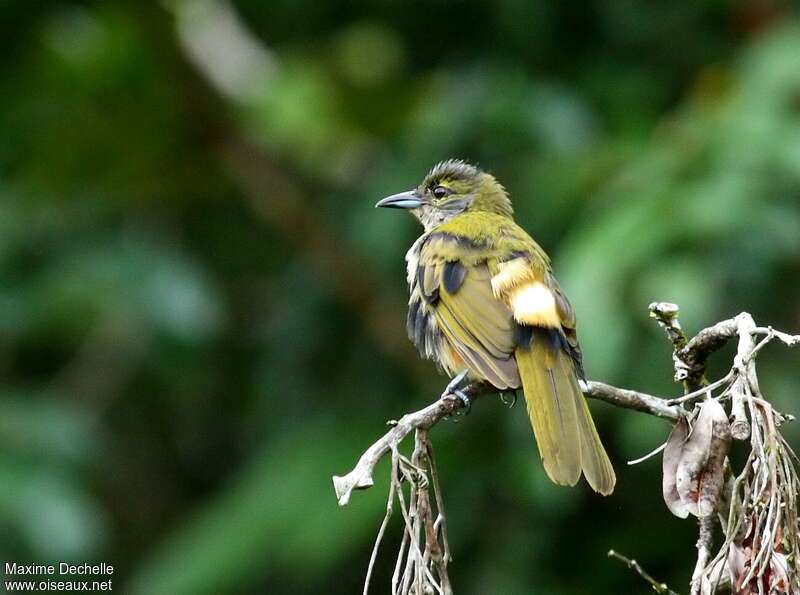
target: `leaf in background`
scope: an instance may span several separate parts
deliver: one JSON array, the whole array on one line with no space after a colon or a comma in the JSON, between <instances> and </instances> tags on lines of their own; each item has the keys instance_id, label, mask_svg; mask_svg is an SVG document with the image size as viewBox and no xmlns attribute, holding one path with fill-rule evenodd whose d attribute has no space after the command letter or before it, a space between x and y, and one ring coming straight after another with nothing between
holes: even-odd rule
<instances>
[{"instance_id":1,"label":"leaf in background","mask_svg":"<svg viewBox=\"0 0 800 595\"><path fill-rule=\"evenodd\" d=\"M349 442L370 434L326 422L307 418L289 434L269 444L254 455L251 462L227 487L198 510L190 512L140 566L125 592L140 595L193 595L230 593L261 580L265 576L288 576L312 584L372 538L373 525L385 504L384 481L377 481L374 489L359 495L357 504L341 510L337 505L329 476L352 461L353 449Z\"/></svg>"},{"instance_id":2,"label":"leaf in background","mask_svg":"<svg viewBox=\"0 0 800 595\"><path fill-rule=\"evenodd\" d=\"M66 394L25 390L11 391L0 391L0 452L12 452L16 460L24 459L53 463L61 467L92 462L100 446L93 417L90 413L70 406Z\"/></svg>"},{"instance_id":3,"label":"leaf in background","mask_svg":"<svg viewBox=\"0 0 800 595\"><path fill-rule=\"evenodd\" d=\"M16 537L28 548L46 559L78 559L94 556L107 541L109 533L108 519L98 500L84 480L87 466L95 463L100 444L97 434L97 427L91 414L70 406L61 394L18 390L12 393L7 391L0 392L0 521L6 529L3 537L10 541Z\"/></svg>"},{"instance_id":4,"label":"leaf in background","mask_svg":"<svg viewBox=\"0 0 800 595\"><path fill-rule=\"evenodd\" d=\"M97 555L102 546L106 545L109 534L108 518L97 501L89 494L81 474L68 472L52 465L30 465L24 460L3 457L0 460L0 519L4 527L3 539L9 541L18 536L30 551L36 552L39 560L87 559Z\"/></svg>"}]
</instances>

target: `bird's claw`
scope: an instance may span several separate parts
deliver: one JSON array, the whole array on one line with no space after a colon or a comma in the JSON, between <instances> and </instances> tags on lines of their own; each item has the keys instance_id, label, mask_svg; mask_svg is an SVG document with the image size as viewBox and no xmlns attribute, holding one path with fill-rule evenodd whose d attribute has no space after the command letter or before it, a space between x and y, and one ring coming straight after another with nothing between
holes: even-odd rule
<instances>
[{"instance_id":1,"label":"bird's claw","mask_svg":"<svg viewBox=\"0 0 800 595\"><path fill-rule=\"evenodd\" d=\"M458 397L463 404L465 409L464 415L468 414L471 410L471 400L461 389L455 389L451 392L454 396Z\"/></svg>"},{"instance_id":2,"label":"bird's claw","mask_svg":"<svg viewBox=\"0 0 800 595\"><path fill-rule=\"evenodd\" d=\"M459 386L466 377L468 373L468 370L464 370L458 374L454 377L450 381L442 394L442 397L445 397L456 393L455 392Z\"/></svg>"},{"instance_id":3,"label":"bird's claw","mask_svg":"<svg viewBox=\"0 0 800 595\"><path fill-rule=\"evenodd\" d=\"M459 398L465 409L464 415L468 414L471 409L471 400L463 390L459 387L467 376L469 370L464 370L457 375L450 381L442 394L442 398Z\"/></svg>"},{"instance_id":4,"label":"bird's claw","mask_svg":"<svg viewBox=\"0 0 800 595\"><path fill-rule=\"evenodd\" d=\"M518 392L514 391L510 393L505 392L501 392L500 396L502 403L509 408L513 408L517 401L517 393Z\"/></svg>"}]
</instances>

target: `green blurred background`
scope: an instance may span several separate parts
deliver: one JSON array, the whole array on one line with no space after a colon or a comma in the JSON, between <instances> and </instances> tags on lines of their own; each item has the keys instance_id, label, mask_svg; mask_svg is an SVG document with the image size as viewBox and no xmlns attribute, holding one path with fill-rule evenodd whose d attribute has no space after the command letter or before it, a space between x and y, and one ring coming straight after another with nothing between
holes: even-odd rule
<instances>
[{"instance_id":1,"label":"green blurred background","mask_svg":"<svg viewBox=\"0 0 800 595\"><path fill-rule=\"evenodd\" d=\"M408 215L374 210L377 198L415 185L433 163L446 157L466 157L496 174L512 193L520 222L551 253L562 285L576 306L589 377L662 395L676 394L668 343L645 310L650 300L678 301L689 332L745 309L760 322L796 332L800 327L800 25L794 5L773 0L692 2L615 0L578 3L526 0L479 2L252 0L37 2L0 2L0 557L4 561L103 561L115 564L115 591L140 595L358 593L385 502L386 464L374 490L355 494L349 508L338 509L329 477L346 472L389 420L438 396L446 380L419 359L405 336L404 252L420 231ZM694 523L671 517L660 499L660 460L624 465L662 443L669 427L661 421L594 402L592 407L620 479L610 498L554 486L544 476L523 408L481 401L461 424L441 424L434 432L454 551L452 575L457 594L647 593L650 587L604 554L611 547L638 558L651 573L684 591L693 565ZM780 407L796 414L797 354L772 346L759 358L762 389ZM373 593L385 593L400 530L395 517L378 561ZM728 350L711 363L716 373L728 366Z\"/></svg>"}]
</instances>

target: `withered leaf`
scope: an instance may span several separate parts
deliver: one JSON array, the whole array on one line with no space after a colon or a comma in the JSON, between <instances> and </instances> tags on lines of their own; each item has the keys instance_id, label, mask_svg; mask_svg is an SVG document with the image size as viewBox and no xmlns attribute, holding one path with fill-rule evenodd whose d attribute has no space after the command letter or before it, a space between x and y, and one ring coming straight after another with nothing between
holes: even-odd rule
<instances>
[{"instance_id":1,"label":"withered leaf","mask_svg":"<svg viewBox=\"0 0 800 595\"><path fill-rule=\"evenodd\" d=\"M683 420L676 425L671 434L664 452L663 472L663 489L665 502L672 513L681 518L685 518L690 513L699 517L711 515L716 509L724 482L723 464L730 446L731 436L729 422L724 409L716 400L709 400L703 402L690 432L686 432L689 424Z\"/></svg>"},{"instance_id":2,"label":"withered leaf","mask_svg":"<svg viewBox=\"0 0 800 595\"><path fill-rule=\"evenodd\" d=\"M709 451L705 466L702 470L698 480L699 496L697 506L698 510L697 517L711 516L716 511L724 485L724 462L729 451L732 438L729 419L722 405L717 400L707 400L701 407L698 421L705 418L711 420L711 434ZM680 477L680 465L679 467L678 477Z\"/></svg>"},{"instance_id":3,"label":"withered leaf","mask_svg":"<svg viewBox=\"0 0 800 595\"><path fill-rule=\"evenodd\" d=\"M789 593L791 583L790 579L789 562L788 558L785 554L778 552L774 552L771 558L770 563L771 574L770 576L771 582L770 587L774 592L781 593Z\"/></svg>"},{"instance_id":4,"label":"withered leaf","mask_svg":"<svg viewBox=\"0 0 800 595\"><path fill-rule=\"evenodd\" d=\"M671 512L680 518L686 518L689 513L688 507L682 502L677 490L676 481L676 474L682 450L689 433L689 425L686 417L681 417L672 429L663 452L662 469L663 474L662 481L662 486L664 501Z\"/></svg>"},{"instance_id":5,"label":"withered leaf","mask_svg":"<svg viewBox=\"0 0 800 595\"><path fill-rule=\"evenodd\" d=\"M748 561L748 556L742 546L735 543L730 543L727 560L727 567L732 587L732 593L738 593L740 589L740 583L746 572L746 565Z\"/></svg>"}]
</instances>

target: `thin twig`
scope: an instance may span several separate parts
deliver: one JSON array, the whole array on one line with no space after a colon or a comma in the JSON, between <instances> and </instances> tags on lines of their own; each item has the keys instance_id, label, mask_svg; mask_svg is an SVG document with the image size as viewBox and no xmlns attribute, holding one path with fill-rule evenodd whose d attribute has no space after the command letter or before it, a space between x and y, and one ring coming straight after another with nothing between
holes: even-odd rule
<instances>
[{"instance_id":1,"label":"thin twig","mask_svg":"<svg viewBox=\"0 0 800 595\"><path fill-rule=\"evenodd\" d=\"M710 394L714 390L725 384L730 382L734 376L733 370L731 370L722 378L712 383L694 391L688 393L680 397L670 399L663 401L667 405L675 405L684 403Z\"/></svg>"},{"instance_id":2,"label":"thin twig","mask_svg":"<svg viewBox=\"0 0 800 595\"><path fill-rule=\"evenodd\" d=\"M646 413L672 421L677 421L683 414L680 408L671 406L664 399L629 389L620 388L597 381L588 381L586 385L585 396L604 401L618 407L629 409Z\"/></svg>"},{"instance_id":3,"label":"thin twig","mask_svg":"<svg viewBox=\"0 0 800 595\"><path fill-rule=\"evenodd\" d=\"M706 516L698 519L699 532L696 545L697 553L697 561L692 575L691 584L691 595L699 595L701 591L703 575L711 558L711 550L713 543L713 528L715 520L713 516Z\"/></svg>"},{"instance_id":4,"label":"thin twig","mask_svg":"<svg viewBox=\"0 0 800 595\"><path fill-rule=\"evenodd\" d=\"M663 451L666 447L667 443L665 442L647 454L641 457L627 462L627 466L632 466L638 464L647 460L658 454Z\"/></svg>"},{"instance_id":5,"label":"thin twig","mask_svg":"<svg viewBox=\"0 0 800 595\"><path fill-rule=\"evenodd\" d=\"M686 346L687 340L684 334L678 319L679 313L679 307L675 304L667 302L654 302L649 305L650 314L665 331L676 352Z\"/></svg>"},{"instance_id":6,"label":"thin twig","mask_svg":"<svg viewBox=\"0 0 800 595\"><path fill-rule=\"evenodd\" d=\"M657 593L665 595L680 595L669 587L666 583L660 582L655 579L647 572L646 572L636 560L628 558L612 549L608 551L607 555L609 558L616 559L624 563L628 568L632 570L641 578L650 584Z\"/></svg>"},{"instance_id":7,"label":"thin twig","mask_svg":"<svg viewBox=\"0 0 800 595\"><path fill-rule=\"evenodd\" d=\"M800 344L800 335L793 335L783 332L775 330L771 327L757 327L751 331L755 334L767 335L771 334L788 346L795 346Z\"/></svg>"},{"instance_id":8,"label":"thin twig","mask_svg":"<svg viewBox=\"0 0 800 595\"><path fill-rule=\"evenodd\" d=\"M363 595L368 595L370 582L379 547L385 533L386 528L391 517L395 495L396 481L390 481L389 492L387 502L386 513L379 529L371 555L363 589Z\"/></svg>"},{"instance_id":9,"label":"thin twig","mask_svg":"<svg viewBox=\"0 0 800 595\"><path fill-rule=\"evenodd\" d=\"M437 467L434 457L432 444L428 440L428 454L430 473L436 499L437 512L438 516L435 522L435 528L441 535L443 550L443 562L445 566L452 560L447 531L447 521Z\"/></svg>"},{"instance_id":10,"label":"thin twig","mask_svg":"<svg viewBox=\"0 0 800 595\"><path fill-rule=\"evenodd\" d=\"M747 417L745 401L757 388L757 382L754 359L756 354L774 335L770 334L757 346L752 333L756 326L752 316L746 313L742 313L737 318L739 340L737 350L737 354L734 359L734 367L738 373L735 390L731 391L732 400L731 407L731 436L737 440L746 440L750 434L750 423Z\"/></svg>"},{"instance_id":11,"label":"thin twig","mask_svg":"<svg viewBox=\"0 0 800 595\"><path fill-rule=\"evenodd\" d=\"M334 476L333 480L336 496L341 506L347 505L354 489L367 489L374 484L373 475L375 467L378 463L391 449L393 445L397 445L409 434L419 428L430 428L443 419L454 414L464 406L462 400L447 396L437 400L423 409L405 415L387 432L365 451L354 468L344 476ZM616 406L643 412L675 422L682 414L681 408L668 405L664 399L627 389L622 389L604 383L591 381L586 384L586 396L604 401ZM473 401L478 397L496 393L495 389L479 384L472 384L464 390Z\"/></svg>"},{"instance_id":12,"label":"thin twig","mask_svg":"<svg viewBox=\"0 0 800 595\"><path fill-rule=\"evenodd\" d=\"M343 476L333 476L333 482L336 496L340 506L348 505L353 489L367 489L374 484L373 475L375 466L393 447L397 445L409 434L419 428L429 428L445 418L454 414L465 405L459 398L446 396L415 412L404 415L392 428L365 451L352 471ZM491 393L485 385L475 384L465 387L464 392L473 400L477 397Z\"/></svg>"}]
</instances>

